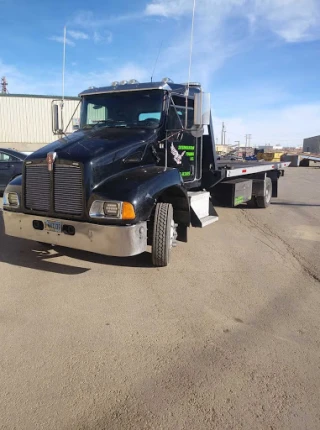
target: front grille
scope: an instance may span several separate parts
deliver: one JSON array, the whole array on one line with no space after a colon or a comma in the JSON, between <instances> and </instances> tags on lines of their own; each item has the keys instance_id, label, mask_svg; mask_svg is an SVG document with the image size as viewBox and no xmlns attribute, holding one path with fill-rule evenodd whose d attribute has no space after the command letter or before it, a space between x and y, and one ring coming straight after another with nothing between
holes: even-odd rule
<instances>
[{"instance_id":1,"label":"front grille","mask_svg":"<svg viewBox=\"0 0 320 430\"><path fill-rule=\"evenodd\" d=\"M82 191L82 175L81 168L76 166L55 164L54 169L54 208L55 212L76 215L81 215L83 206Z\"/></svg>"},{"instance_id":2,"label":"front grille","mask_svg":"<svg viewBox=\"0 0 320 430\"><path fill-rule=\"evenodd\" d=\"M27 209L38 211L42 211L46 212L50 210L50 173L46 164L44 165L31 165L26 165L26 177L25 175L26 184L25 205Z\"/></svg>"},{"instance_id":3,"label":"front grille","mask_svg":"<svg viewBox=\"0 0 320 430\"><path fill-rule=\"evenodd\" d=\"M82 173L80 166L67 165L55 163L53 168L53 172L49 172L47 164L32 164L26 165L25 176L25 207L30 210L44 212L55 212L61 214L75 215L82 216L83 208L83 197L82 190L83 188ZM53 187L50 185L53 179ZM51 202L51 196L53 196L53 202Z\"/></svg>"}]
</instances>

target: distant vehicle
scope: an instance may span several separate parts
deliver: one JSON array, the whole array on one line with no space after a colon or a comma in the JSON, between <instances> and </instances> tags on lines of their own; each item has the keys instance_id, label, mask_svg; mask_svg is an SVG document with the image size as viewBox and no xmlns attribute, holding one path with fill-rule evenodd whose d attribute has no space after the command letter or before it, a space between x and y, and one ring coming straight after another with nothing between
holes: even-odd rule
<instances>
[{"instance_id":1,"label":"distant vehicle","mask_svg":"<svg viewBox=\"0 0 320 430\"><path fill-rule=\"evenodd\" d=\"M14 150L8 149L0 148L0 193L3 193L7 184L15 177L21 174L23 165L23 161L26 159L27 155Z\"/></svg>"}]
</instances>

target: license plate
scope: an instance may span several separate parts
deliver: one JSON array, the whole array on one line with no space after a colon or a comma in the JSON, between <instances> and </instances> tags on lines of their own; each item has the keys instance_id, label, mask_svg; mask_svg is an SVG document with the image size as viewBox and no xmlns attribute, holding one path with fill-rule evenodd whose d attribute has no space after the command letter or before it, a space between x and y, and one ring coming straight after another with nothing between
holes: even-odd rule
<instances>
[{"instance_id":1,"label":"license plate","mask_svg":"<svg viewBox=\"0 0 320 430\"><path fill-rule=\"evenodd\" d=\"M57 233L61 233L61 222L54 221L48 220L44 222L45 230L48 231Z\"/></svg>"}]
</instances>

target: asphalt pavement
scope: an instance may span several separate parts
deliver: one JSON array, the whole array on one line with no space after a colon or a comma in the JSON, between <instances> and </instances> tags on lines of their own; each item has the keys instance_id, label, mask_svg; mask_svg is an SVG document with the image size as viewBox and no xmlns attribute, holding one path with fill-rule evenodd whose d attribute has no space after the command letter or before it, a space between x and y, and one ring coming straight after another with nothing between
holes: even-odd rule
<instances>
[{"instance_id":1,"label":"asphalt pavement","mask_svg":"<svg viewBox=\"0 0 320 430\"><path fill-rule=\"evenodd\" d=\"M216 208L221 220L203 229L190 229L189 242L174 249L170 267L158 269L151 267L149 253L127 259L111 258L68 249L53 249L31 242L5 236L0 213L0 429L36 430L121 429L203 430L208 429L320 429L320 167L305 168L289 168L280 180L280 197L267 209L249 209L244 206L234 209Z\"/></svg>"}]
</instances>

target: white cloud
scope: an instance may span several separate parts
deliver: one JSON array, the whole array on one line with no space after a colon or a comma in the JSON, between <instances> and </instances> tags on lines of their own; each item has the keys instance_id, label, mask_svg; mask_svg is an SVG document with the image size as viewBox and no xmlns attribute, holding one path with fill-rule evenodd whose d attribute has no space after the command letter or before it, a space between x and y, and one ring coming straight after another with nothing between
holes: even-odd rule
<instances>
[{"instance_id":1,"label":"white cloud","mask_svg":"<svg viewBox=\"0 0 320 430\"><path fill-rule=\"evenodd\" d=\"M109 67L105 70L93 71L87 74L76 73L70 73L66 75L66 84L67 88L74 88L73 93L81 91L87 87L94 86L105 86L109 85L113 81L129 80L133 78L143 82L149 77L149 71L141 66L131 62L130 62L118 67ZM81 82L81 87L79 87L79 82Z\"/></svg>"},{"instance_id":2,"label":"white cloud","mask_svg":"<svg viewBox=\"0 0 320 430\"><path fill-rule=\"evenodd\" d=\"M256 16L265 20L271 30L289 43L311 40L316 40L320 39L319 21L320 17L320 2L317 0L269 0L267 1L255 0L255 6Z\"/></svg>"},{"instance_id":3,"label":"white cloud","mask_svg":"<svg viewBox=\"0 0 320 430\"><path fill-rule=\"evenodd\" d=\"M259 27L268 29L279 36L287 42L296 42L308 40L316 40L320 39L319 21L320 15L320 4L319 0L212 0L198 0L197 5L196 12L198 16L207 17L208 21L214 19L211 25L216 25L231 17L246 18L249 25L257 30L259 22ZM193 0L154 0L146 6L144 12L146 16L160 16L170 18L175 18L186 15L191 14L193 4Z\"/></svg>"},{"instance_id":4,"label":"white cloud","mask_svg":"<svg viewBox=\"0 0 320 430\"><path fill-rule=\"evenodd\" d=\"M52 36L48 39L59 43L64 43L64 37L62 36ZM66 39L66 44L70 46L75 46L75 43L71 40L67 38Z\"/></svg>"},{"instance_id":5,"label":"white cloud","mask_svg":"<svg viewBox=\"0 0 320 430\"><path fill-rule=\"evenodd\" d=\"M70 68L66 70L65 81L65 94L71 96L76 96L78 93L91 86L108 86L112 81L128 80L134 78L142 82L149 78L149 70L145 69L141 66L132 62L128 62L120 66L114 65L115 63L109 65L104 68L99 63L99 69L88 73L81 73L74 69ZM38 70L38 73L22 73L14 66L3 63L0 58L0 76L6 76L8 83L8 89L9 93L41 94L57 95L61 94L61 71L53 71L45 73L41 70Z\"/></svg>"},{"instance_id":6,"label":"white cloud","mask_svg":"<svg viewBox=\"0 0 320 430\"><path fill-rule=\"evenodd\" d=\"M119 15L113 16L115 15L98 16L93 13L93 11L87 10L82 10L75 13L70 20L70 25L81 27L87 29L97 29L102 28L107 26L116 25L122 22L141 18L143 17L143 13L139 11L134 13Z\"/></svg>"},{"instance_id":7,"label":"white cloud","mask_svg":"<svg viewBox=\"0 0 320 430\"><path fill-rule=\"evenodd\" d=\"M240 117L220 118L215 115L214 120L215 136L220 140L220 135L222 120L226 125L226 142L231 144L239 140L243 145L245 141L244 135L249 133L252 134L252 144L256 146L260 145L269 144L274 145L279 144L286 146L302 146L303 138L320 134L319 133L320 102L312 104L303 104L288 106L288 107L269 110L259 110L246 113Z\"/></svg>"},{"instance_id":8,"label":"white cloud","mask_svg":"<svg viewBox=\"0 0 320 430\"><path fill-rule=\"evenodd\" d=\"M89 38L88 34L85 33L80 31L68 30L67 32L70 36L71 37L76 40L84 40L89 39Z\"/></svg>"},{"instance_id":9,"label":"white cloud","mask_svg":"<svg viewBox=\"0 0 320 430\"><path fill-rule=\"evenodd\" d=\"M96 44L101 43L109 44L112 43L113 39L113 36L111 32L106 30L101 32L95 31L94 31L93 35L93 39Z\"/></svg>"},{"instance_id":10,"label":"white cloud","mask_svg":"<svg viewBox=\"0 0 320 430\"><path fill-rule=\"evenodd\" d=\"M38 70L33 73L22 73L18 68L13 65L7 64L0 60L0 76L6 76L8 84L8 90L10 94L59 94L61 91L61 75L59 76L51 72L44 73L44 70ZM43 76L46 76L46 80L43 80Z\"/></svg>"},{"instance_id":11,"label":"white cloud","mask_svg":"<svg viewBox=\"0 0 320 430\"><path fill-rule=\"evenodd\" d=\"M320 0L197 0L195 20L193 55L191 74L191 79L202 82L205 88L209 89L212 84L212 77L215 71L223 66L229 58L247 51L255 44L260 36L265 40L266 35L272 35L287 43L297 42L320 39L320 26L315 24L320 21ZM144 10L144 15L150 19L156 19L160 17L165 22L172 24L172 19L179 22L172 27L170 45L161 54L161 58L166 60L158 62L156 73L167 74L169 69L174 71L173 80L186 81L188 68L190 45L190 32L193 0L153 0L148 2Z\"/></svg>"},{"instance_id":12,"label":"white cloud","mask_svg":"<svg viewBox=\"0 0 320 430\"><path fill-rule=\"evenodd\" d=\"M168 5L167 5L163 3L151 3L146 6L145 13L147 15L153 15L166 17L170 15L169 14Z\"/></svg>"}]
</instances>

